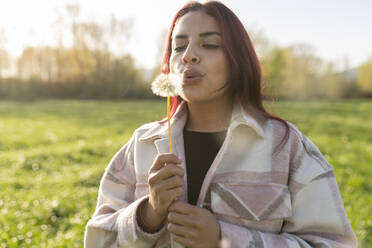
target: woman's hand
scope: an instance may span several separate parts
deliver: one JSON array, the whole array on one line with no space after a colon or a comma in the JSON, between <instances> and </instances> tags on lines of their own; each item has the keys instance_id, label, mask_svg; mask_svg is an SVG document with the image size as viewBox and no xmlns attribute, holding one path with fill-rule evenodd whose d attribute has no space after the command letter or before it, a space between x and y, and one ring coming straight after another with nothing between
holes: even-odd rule
<instances>
[{"instance_id":1,"label":"woman's hand","mask_svg":"<svg viewBox=\"0 0 372 248\"><path fill-rule=\"evenodd\" d=\"M142 221L141 226L144 226L146 230L153 232L160 228L168 213L168 208L173 201L184 194L183 186L184 184L183 178L185 170L176 165L182 162L175 154L159 154L154 161L152 167L150 168L148 180L150 196L148 201L140 206L140 218Z\"/></svg>"},{"instance_id":2,"label":"woman's hand","mask_svg":"<svg viewBox=\"0 0 372 248\"><path fill-rule=\"evenodd\" d=\"M219 223L213 214L207 210L181 201L177 201L172 203L168 210L169 210L168 219L169 223L167 228L173 235L174 240L183 245L189 248L217 248L220 240L220 228Z\"/></svg>"}]
</instances>

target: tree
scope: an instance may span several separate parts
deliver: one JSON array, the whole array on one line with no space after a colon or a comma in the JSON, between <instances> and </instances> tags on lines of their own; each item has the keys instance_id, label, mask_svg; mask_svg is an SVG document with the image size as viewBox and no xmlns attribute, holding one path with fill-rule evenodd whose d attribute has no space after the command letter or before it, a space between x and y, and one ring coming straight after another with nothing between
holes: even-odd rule
<instances>
[{"instance_id":1,"label":"tree","mask_svg":"<svg viewBox=\"0 0 372 248\"><path fill-rule=\"evenodd\" d=\"M287 64L283 50L277 47L271 49L269 54L262 59L261 58L261 62L263 73L263 81L264 91L265 95L272 97L277 96L282 92L283 82L285 78L284 71Z\"/></svg>"},{"instance_id":2,"label":"tree","mask_svg":"<svg viewBox=\"0 0 372 248\"><path fill-rule=\"evenodd\" d=\"M340 86L340 74L336 72L335 64L331 62L329 62L325 64L324 69L322 76L322 81L325 89L323 94L321 95L333 99L339 98L342 96L342 92Z\"/></svg>"},{"instance_id":3,"label":"tree","mask_svg":"<svg viewBox=\"0 0 372 248\"><path fill-rule=\"evenodd\" d=\"M5 48L5 37L4 30L2 29L0 29L0 78L2 78L3 73L9 68L10 64L10 58L9 54Z\"/></svg>"},{"instance_id":4,"label":"tree","mask_svg":"<svg viewBox=\"0 0 372 248\"><path fill-rule=\"evenodd\" d=\"M367 61L360 65L357 70L357 84L363 94L370 95L372 95L372 56L370 56Z\"/></svg>"},{"instance_id":5,"label":"tree","mask_svg":"<svg viewBox=\"0 0 372 248\"><path fill-rule=\"evenodd\" d=\"M278 97L305 99L315 96L319 96L323 94L323 90L321 82L321 73L322 63L321 59L315 56L315 49L311 46L307 44L297 44L287 47L281 47L276 45L266 37L263 31L248 27L250 35L262 66L264 91L265 95Z\"/></svg>"},{"instance_id":6,"label":"tree","mask_svg":"<svg viewBox=\"0 0 372 248\"><path fill-rule=\"evenodd\" d=\"M281 90L282 85L284 78L283 72L286 65L284 58L283 49L276 45L268 39L263 30L260 30L254 27L247 27L247 31L254 45L255 50L260 60L261 66L262 67L263 81L264 92L265 96L270 98L277 96Z\"/></svg>"},{"instance_id":7,"label":"tree","mask_svg":"<svg viewBox=\"0 0 372 248\"><path fill-rule=\"evenodd\" d=\"M284 77L281 89L280 95L289 98L306 99L310 98L314 96L318 96L323 90L321 82L321 76L322 60L313 54L315 54L314 48L307 44L296 44L283 49L283 55L285 63L285 66L283 70L283 75Z\"/></svg>"}]
</instances>

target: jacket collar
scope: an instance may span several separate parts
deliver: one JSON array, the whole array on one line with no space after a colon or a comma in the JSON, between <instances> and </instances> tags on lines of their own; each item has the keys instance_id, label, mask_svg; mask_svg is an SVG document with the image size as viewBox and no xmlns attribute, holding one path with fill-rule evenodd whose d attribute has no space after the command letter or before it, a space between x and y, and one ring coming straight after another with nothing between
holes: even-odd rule
<instances>
[{"instance_id":1,"label":"jacket collar","mask_svg":"<svg viewBox=\"0 0 372 248\"><path fill-rule=\"evenodd\" d=\"M231 119L230 124L228 129L234 130L232 129L234 129L240 125L245 125L253 129L260 137L264 138L264 120L258 112L258 111L253 108L254 107L248 107L250 108L246 109L242 106L240 102L236 101L235 102Z\"/></svg>"},{"instance_id":2,"label":"jacket collar","mask_svg":"<svg viewBox=\"0 0 372 248\"><path fill-rule=\"evenodd\" d=\"M245 125L253 129L259 136L263 138L264 136L263 121L258 116L253 108L248 109L248 113L240 103L236 101L234 105L230 124L228 128L231 131L240 125ZM183 133L183 128L186 123L187 119L187 109L186 102L183 101L178 107L175 113L171 119L171 127L172 135L177 136ZM163 123L156 122L154 125L139 137L139 140L142 141L155 139L168 138L168 126L167 122Z\"/></svg>"},{"instance_id":3,"label":"jacket collar","mask_svg":"<svg viewBox=\"0 0 372 248\"><path fill-rule=\"evenodd\" d=\"M183 132L183 128L186 122L187 118L187 107L185 102L183 101L178 107L175 113L171 119L171 128L172 136L177 136ZM168 126L167 122L162 123L158 122L155 122L154 125L143 134L139 138L140 141L150 140L151 139L155 139L168 138Z\"/></svg>"}]
</instances>

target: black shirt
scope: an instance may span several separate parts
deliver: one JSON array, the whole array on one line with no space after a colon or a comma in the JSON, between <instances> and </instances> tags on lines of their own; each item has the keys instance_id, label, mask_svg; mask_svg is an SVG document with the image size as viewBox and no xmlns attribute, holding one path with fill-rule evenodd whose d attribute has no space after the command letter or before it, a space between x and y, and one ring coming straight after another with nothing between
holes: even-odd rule
<instances>
[{"instance_id":1,"label":"black shirt","mask_svg":"<svg viewBox=\"0 0 372 248\"><path fill-rule=\"evenodd\" d=\"M195 205L199 196L200 190L205 176L216 156L223 142L226 135L226 131L216 132L199 132L183 130L184 138L184 142L186 162L186 166L188 189L188 203Z\"/></svg>"}]
</instances>

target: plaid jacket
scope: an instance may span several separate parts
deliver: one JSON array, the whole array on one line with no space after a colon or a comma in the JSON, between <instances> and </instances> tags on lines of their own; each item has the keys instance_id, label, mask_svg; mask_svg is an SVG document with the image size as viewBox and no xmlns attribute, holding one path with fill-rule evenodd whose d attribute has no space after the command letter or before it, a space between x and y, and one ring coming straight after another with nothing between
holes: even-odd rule
<instances>
[{"instance_id":1,"label":"plaid jacket","mask_svg":"<svg viewBox=\"0 0 372 248\"><path fill-rule=\"evenodd\" d=\"M357 247L357 240L348 220L334 175L333 169L326 161L313 143L291 124L288 142L280 149L276 150L285 132L284 125L275 120L262 118L253 111L246 111L237 103L234 107L231 121L223 144L205 177L198 200L197 205L211 210L219 221L224 247L238 248L243 247ZM169 233L166 229L166 225L157 233L146 233L138 226L136 218L137 207L148 195L147 174L157 153L168 153L168 136L167 125L155 122L144 125L135 131L131 139L118 152L111 161L106 169L100 185L96 210L86 227L85 238L85 247L92 248L105 247L169 247ZM179 107L172 119L172 135L175 153L186 161L184 153L183 130L187 117L187 108L183 102ZM185 196L180 200L187 201L187 174L185 180ZM185 168L186 164L180 165Z\"/></svg>"}]
</instances>

